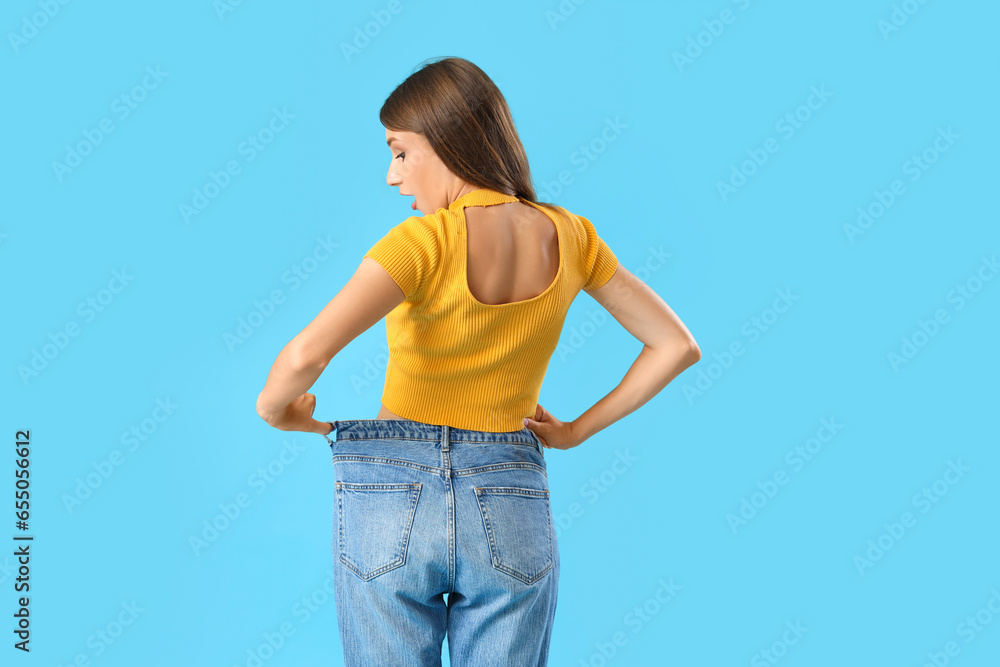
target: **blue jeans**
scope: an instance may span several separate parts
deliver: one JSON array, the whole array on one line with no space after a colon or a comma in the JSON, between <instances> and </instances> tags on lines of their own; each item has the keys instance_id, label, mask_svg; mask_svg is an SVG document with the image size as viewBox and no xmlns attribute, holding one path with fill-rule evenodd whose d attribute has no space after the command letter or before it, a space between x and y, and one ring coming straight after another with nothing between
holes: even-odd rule
<instances>
[{"instance_id":1,"label":"blue jeans","mask_svg":"<svg viewBox=\"0 0 1000 667\"><path fill-rule=\"evenodd\" d=\"M546 467L540 440L527 428L512 432L476 431L401 419L361 419L332 421L337 439L331 442L335 487L333 547L335 602L346 667L441 667L442 640L447 636L450 661L454 667L545 667L557 601L559 554L550 503Z\"/></svg>"}]
</instances>

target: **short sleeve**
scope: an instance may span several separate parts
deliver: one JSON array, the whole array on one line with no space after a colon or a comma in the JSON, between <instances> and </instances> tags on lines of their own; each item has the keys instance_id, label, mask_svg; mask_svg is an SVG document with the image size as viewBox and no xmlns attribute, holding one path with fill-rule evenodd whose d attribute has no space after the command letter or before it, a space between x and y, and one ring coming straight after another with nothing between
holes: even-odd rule
<instances>
[{"instance_id":1,"label":"short sleeve","mask_svg":"<svg viewBox=\"0 0 1000 667\"><path fill-rule=\"evenodd\" d=\"M363 256L373 259L385 269L404 293L407 299L411 298L427 285L438 268L440 255L438 232L435 219L423 217L411 216L394 227Z\"/></svg>"},{"instance_id":2,"label":"short sleeve","mask_svg":"<svg viewBox=\"0 0 1000 667\"><path fill-rule=\"evenodd\" d=\"M588 277L582 289L587 290L598 289L608 282L615 272L618 265L617 257L611 250L604 240L599 237L592 223L585 217L577 216L582 223L585 234L584 254L584 274Z\"/></svg>"}]
</instances>

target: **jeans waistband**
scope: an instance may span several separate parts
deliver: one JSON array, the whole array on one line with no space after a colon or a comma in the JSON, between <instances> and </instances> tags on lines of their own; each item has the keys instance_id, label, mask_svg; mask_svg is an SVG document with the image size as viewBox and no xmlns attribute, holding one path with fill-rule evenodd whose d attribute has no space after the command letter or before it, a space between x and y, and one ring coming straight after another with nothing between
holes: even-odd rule
<instances>
[{"instance_id":1,"label":"jeans waistband","mask_svg":"<svg viewBox=\"0 0 1000 667\"><path fill-rule=\"evenodd\" d=\"M446 448L449 443L458 442L485 443L518 443L534 445L542 454L541 440L526 426L517 431L505 432L490 432L465 429L443 425L435 425L404 419L355 419L353 420L338 420L329 422L336 433L335 440L385 439L409 438L440 443ZM335 443L326 434L324 436L331 446Z\"/></svg>"}]
</instances>

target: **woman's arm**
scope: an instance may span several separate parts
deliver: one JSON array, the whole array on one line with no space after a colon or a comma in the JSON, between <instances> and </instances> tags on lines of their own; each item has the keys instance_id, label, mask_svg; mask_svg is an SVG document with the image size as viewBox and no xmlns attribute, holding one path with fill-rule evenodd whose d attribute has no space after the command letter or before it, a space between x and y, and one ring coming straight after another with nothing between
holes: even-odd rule
<instances>
[{"instance_id":1,"label":"woman's arm","mask_svg":"<svg viewBox=\"0 0 1000 667\"><path fill-rule=\"evenodd\" d=\"M334 356L351 341L383 318L404 300L404 293L384 268L372 259L365 257L352 277L312 322L281 350L271 369L263 389L258 396L256 409L259 415L271 425L284 430L303 430L315 432L324 422L313 423L307 392L317 380ZM328 425L323 433L330 432ZM309 415L305 414L308 405Z\"/></svg>"},{"instance_id":2,"label":"woman's arm","mask_svg":"<svg viewBox=\"0 0 1000 667\"><path fill-rule=\"evenodd\" d=\"M572 422L573 438L581 442L642 406L682 372L701 358L701 351L689 330L660 296L641 280L619 264L612 278L599 289L588 291L622 326L643 343L643 349L622 380L615 388Z\"/></svg>"},{"instance_id":3,"label":"woman's arm","mask_svg":"<svg viewBox=\"0 0 1000 667\"><path fill-rule=\"evenodd\" d=\"M267 422L273 426L280 421L283 414L292 402L311 388L326 367L326 363L308 364L301 362L302 357L297 352L297 343L294 339L282 349L270 370L264 388L258 396L256 407L258 414Z\"/></svg>"}]
</instances>

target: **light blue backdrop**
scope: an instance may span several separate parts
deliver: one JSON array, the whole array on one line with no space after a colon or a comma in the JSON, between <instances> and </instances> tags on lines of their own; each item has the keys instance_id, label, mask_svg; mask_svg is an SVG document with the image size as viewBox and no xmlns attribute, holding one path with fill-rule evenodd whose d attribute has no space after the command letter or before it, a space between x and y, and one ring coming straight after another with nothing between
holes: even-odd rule
<instances>
[{"instance_id":1,"label":"light blue backdrop","mask_svg":"<svg viewBox=\"0 0 1000 667\"><path fill-rule=\"evenodd\" d=\"M571 451L546 452L562 567L551 666L622 665L995 665L1000 649L997 397L998 255L997 4L986 2L873 1L551 2L158 2L14 0L3 8L3 212L0 247L5 299L3 404L5 541L0 572L4 665L335 665L342 661L331 592L333 496L329 446L320 435L272 430L255 413L255 401L277 352L340 290L372 243L413 211L385 182L390 155L377 114L384 97L425 58L455 54L479 64L505 93L530 159L539 196L590 218L622 263L661 295L694 333L704 357L647 404ZM546 374L540 402L561 419L574 419L618 384L642 346L582 292ZM383 322L347 346L314 386L320 419L375 418L381 394L386 351ZM30 655L13 649L17 575L13 535L31 534ZM14 528L14 442L17 429L31 429L31 518L27 532Z\"/></svg>"}]
</instances>

